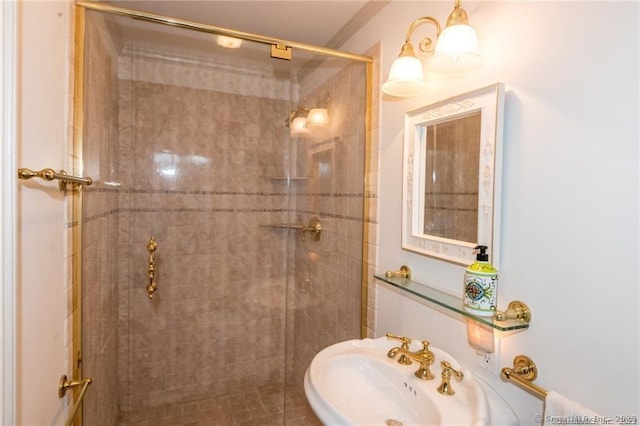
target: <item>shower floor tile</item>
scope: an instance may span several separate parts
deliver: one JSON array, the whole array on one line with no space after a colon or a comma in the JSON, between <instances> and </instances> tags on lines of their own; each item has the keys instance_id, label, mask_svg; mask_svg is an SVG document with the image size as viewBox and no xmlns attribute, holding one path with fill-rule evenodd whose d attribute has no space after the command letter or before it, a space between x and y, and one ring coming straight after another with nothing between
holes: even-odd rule
<instances>
[{"instance_id":1,"label":"shower floor tile","mask_svg":"<svg viewBox=\"0 0 640 426\"><path fill-rule=\"evenodd\" d=\"M119 426L251 426L322 426L309 406L303 392L294 387L287 387L286 403L283 399L281 386L265 386L253 390L249 392L225 395L195 401L191 401L168 405L130 412L128 421L121 422Z\"/></svg>"}]
</instances>

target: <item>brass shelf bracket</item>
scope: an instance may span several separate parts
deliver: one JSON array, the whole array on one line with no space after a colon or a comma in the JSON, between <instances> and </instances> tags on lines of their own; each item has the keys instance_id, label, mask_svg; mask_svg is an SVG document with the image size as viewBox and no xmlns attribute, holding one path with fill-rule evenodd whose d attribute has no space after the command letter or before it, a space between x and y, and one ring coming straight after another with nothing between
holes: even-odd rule
<instances>
[{"instance_id":1,"label":"brass shelf bracket","mask_svg":"<svg viewBox=\"0 0 640 426\"><path fill-rule=\"evenodd\" d=\"M93 182L93 179L89 177L79 177L70 175L69 176L65 170L61 170L57 172L51 168L47 168L37 171L26 168L18 168L18 179L27 180L36 177L49 181L58 180L59 182L59 188L61 192L65 192L69 190L76 190L82 185L90 186Z\"/></svg>"},{"instance_id":2,"label":"brass shelf bracket","mask_svg":"<svg viewBox=\"0 0 640 426\"><path fill-rule=\"evenodd\" d=\"M395 271L389 271L385 272L385 277L390 278L400 278L410 280L412 276L412 274L411 270L408 266L404 265L402 265L399 270Z\"/></svg>"},{"instance_id":3,"label":"brass shelf bracket","mask_svg":"<svg viewBox=\"0 0 640 426\"><path fill-rule=\"evenodd\" d=\"M496 321L519 320L530 324L532 314L528 306L524 303L520 301L513 301L510 302L506 311L498 311L494 314L494 318Z\"/></svg>"},{"instance_id":4,"label":"brass shelf bracket","mask_svg":"<svg viewBox=\"0 0 640 426\"><path fill-rule=\"evenodd\" d=\"M303 226L302 229L303 232L302 237L303 241L306 240L306 234L309 233L311 234L311 239L314 241L319 241L321 236L322 228L320 220L318 217L312 217L309 221L307 226Z\"/></svg>"}]
</instances>

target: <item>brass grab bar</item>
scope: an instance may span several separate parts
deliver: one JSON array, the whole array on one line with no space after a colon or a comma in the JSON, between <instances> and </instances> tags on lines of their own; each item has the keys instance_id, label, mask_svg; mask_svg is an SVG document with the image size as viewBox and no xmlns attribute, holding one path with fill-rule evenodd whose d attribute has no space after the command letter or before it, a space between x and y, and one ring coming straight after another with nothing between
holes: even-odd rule
<instances>
[{"instance_id":1,"label":"brass grab bar","mask_svg":"<svg viewBox=\"0 0 640 426\"><path fill-rule=\"evenodd\" d=\"M65 422L65 426L71 426L77 413L79 408L83 401L84 396L87 389L92 382L92 379L88 377L84 379L77 381L69 381L66 375L63 375L60 380L58 388L58 397L63 398L66 394L67 390L73 387L82 386L80 393L75 403L71 409L68 417Z\"/></svg>"},{"instance_id":2,"label":"brass grab bar","mask_svg":"<svg viewBox=\"0 0 640 426\"><path fill-rule=\"evenodd\" d=\"M34 171L27 168L18 168L18 178L20 179L27 180L36 177L49 181L55 180L59 180L59 189L63 192L67 191L69 185L71 185L71 189L75 189L82 185L90 186L93 182L92 178L88 177L79 177L70 175L69 176L65 170L61 170L58 172L51 168L46 168L39 171Z\"/></svg>"},{"instance_id":3,"label":"brass grab bar","mask_svg":"<svg viewBox=\"0 0 640 426\"><path fill-rule=\"evenodd\" d=\"M545 399L549 391L531 382L537 377L537 368L534 362L528 357L524 355L519 355L514 358L513 364L513 368L504 367L501 371L501 376L506 379L512 381L519 386L541 399Z\"/></svg>"}]
</instances>

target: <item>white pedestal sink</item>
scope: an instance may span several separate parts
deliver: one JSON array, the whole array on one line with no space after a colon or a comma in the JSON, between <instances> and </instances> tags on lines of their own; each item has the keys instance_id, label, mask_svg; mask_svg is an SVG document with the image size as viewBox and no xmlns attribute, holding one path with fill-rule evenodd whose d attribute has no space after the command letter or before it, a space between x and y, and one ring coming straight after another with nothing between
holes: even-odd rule
<instances>
[{"instance_id":1,"label":"white pedestal sink","mask_svg":"<svg viewBox=\"0 0 640 426\"><path fill-rule=\"evenodd\" d=\"M457 370L461 366L448 353L436 348L429 348L435 354L435 362L430 368L436 379L430 380L420 380L414 374L418 367L417 363L407 366L399 364L397 360L388 358L386 353L393 347L398 346L398 342L383 337L375 339L350 340L327 347L315 356L305 374L304 385L306 396L315 413L325 425L388 425L392 426L427 425L490 425L491 421L489 402L481 385L471 372L463 370L464 376L463 381L450 380L456 394L449 396L438 393L437 388L441 382L441 361L448 361Z\"/></svg>"}]
</instances>

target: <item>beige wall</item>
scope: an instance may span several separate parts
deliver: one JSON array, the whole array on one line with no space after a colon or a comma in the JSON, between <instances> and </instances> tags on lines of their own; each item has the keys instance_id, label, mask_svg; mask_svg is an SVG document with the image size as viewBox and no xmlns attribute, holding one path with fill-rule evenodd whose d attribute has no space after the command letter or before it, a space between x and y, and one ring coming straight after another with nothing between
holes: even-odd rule
<instances>
[{"instance_id":1,"label":"beige wall","mask_svg":"<svg viewBox=\"0 0 640 426\"><path fill-rule=\"evenodd\" d=\"M61 376L65 374L71 377L71 358L72 325L69 281L72 253L68 246L72 226L66 210L72 197L62 195L55 182L34 179L17 183L16 196L3 209L16 209L15 246L5 246L4 250L15 252L16 271L15 282L7 282L3 291L14 290L15 303L5 315L15 317L3 332L3 344L7 345L4 355L14 356L15 365L10 377L5 376L2 383L11 385L1 403L9 405L14 402L16 406L4 406L5 413L12 411L14 415L6 424L62 424L66 418L68 398L60 399L55 391ZM72 10L70 1L53 2L19 2L15 4L16 58L7 58L3 66L15 66L16 125L15 158L7 158L3 165L3 173L16 173L15 167L25 167L36 170L48 168L73 170L73 158L67 156L72 131L69 119L70 99ZM4 332L14 326L14 340ZM3 141L3 147L10 146L8 141Z\"/></svg>"}]
</instances>

